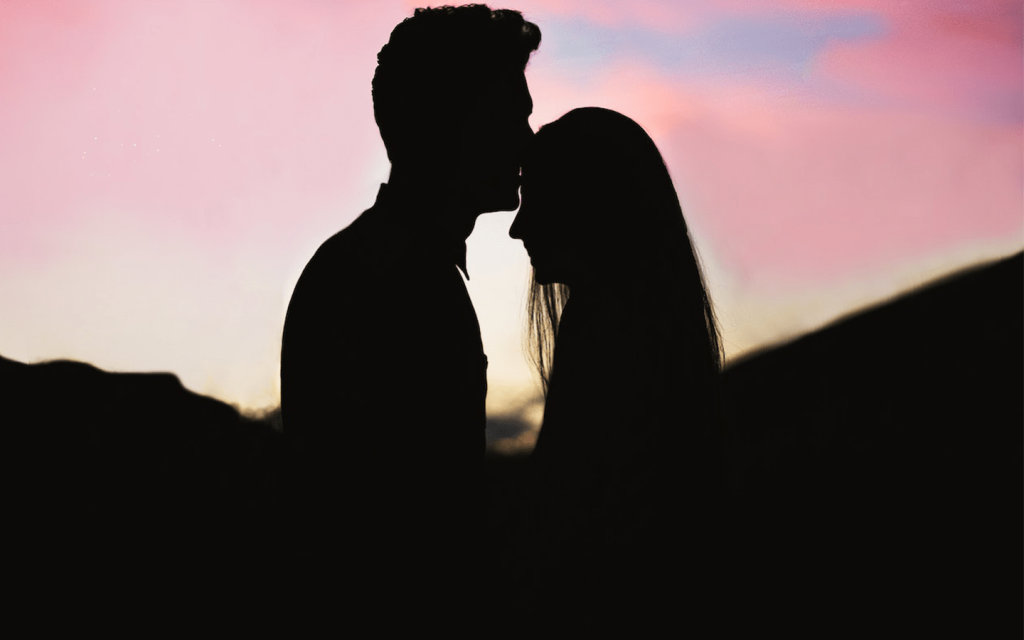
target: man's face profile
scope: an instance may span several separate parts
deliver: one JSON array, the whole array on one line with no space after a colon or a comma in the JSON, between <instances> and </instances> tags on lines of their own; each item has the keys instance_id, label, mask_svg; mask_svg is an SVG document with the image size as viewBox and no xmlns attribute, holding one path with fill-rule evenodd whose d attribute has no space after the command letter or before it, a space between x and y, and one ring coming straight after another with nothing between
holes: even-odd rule
<instances>
[{"instance_id":1,"label":"man's face profile","mask_svg":"<svg viewBox=\"0 0 1024 640\"><path fill-rule=\"evenodd\" d=\"M466 203L477 212L510 211L519 207L519 177L522 155L533 133L528 122L533 106L524 73L520 71L501 76L489 84L477 102L472 106L462 127L459 167L459 188Z\"/></svg>"}]
</instances>

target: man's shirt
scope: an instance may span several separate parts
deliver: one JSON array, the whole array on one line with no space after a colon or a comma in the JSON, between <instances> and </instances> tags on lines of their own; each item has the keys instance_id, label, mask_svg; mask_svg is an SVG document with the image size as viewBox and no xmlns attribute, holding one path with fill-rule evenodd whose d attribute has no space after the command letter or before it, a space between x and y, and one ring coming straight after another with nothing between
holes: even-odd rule
<instances>
[{"instance_id":1,"label":"man's shirt","mask_svg":"<svg viewBox=\"0 0 1024 640\"><path fill-rule=\"evenodd\" d=\"M443 544L454 543L450 528L477 536L475 509L481 507L479 474L485 447L486 364L478 321L459 269L465 270L465 240L445 234L437 219L440 212L403 200L383 185L374 206L320 247L301 275L290 302L284 328L281 371L283 427L298 451L293 491L319 525L329 522L342 527L365 543L382 547L427 529Z\"/></svg>"}]
</instances>

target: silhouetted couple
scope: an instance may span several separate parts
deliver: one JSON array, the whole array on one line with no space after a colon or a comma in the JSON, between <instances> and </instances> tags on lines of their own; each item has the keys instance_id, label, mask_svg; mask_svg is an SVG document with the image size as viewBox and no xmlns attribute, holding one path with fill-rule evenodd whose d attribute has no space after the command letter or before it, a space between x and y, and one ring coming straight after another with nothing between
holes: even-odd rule
<instances>
[{"instance_id":1,"label":"silhouetted couple","mask_svg":"<svg viewBox=\"0 0 1024 640\"><path fill-rule=\"evenodd\" d=\"M484 537L486 496L481 475L485 444L486 362L476 316L463 281L467 239L480 213L520 209L509 235L523 241L535 268L528 311L536 356L547 398L543 425L524 486L528 508L521 535L525 600L543 611L582 611L613 602L651 608L689 607L684 592L710 554L713 511L725 482L724 437L719 411L719 340L711 307L674 188L657 148L640 126L618 113L598 108L576 109L533 134L528 122L533 107L523 71L541 33L518 13L477 6L420 10L395 28L379 55L373 90L375 116L393 168L373 207L318 248L295 288L285 323L281 376L284 431L296 447L292 476L294 558L307 571L301 579L338 589L337 604L378 609L400 616L411 606L441 621L479 603L497 548Z\"/></svg>"}]
</instances>

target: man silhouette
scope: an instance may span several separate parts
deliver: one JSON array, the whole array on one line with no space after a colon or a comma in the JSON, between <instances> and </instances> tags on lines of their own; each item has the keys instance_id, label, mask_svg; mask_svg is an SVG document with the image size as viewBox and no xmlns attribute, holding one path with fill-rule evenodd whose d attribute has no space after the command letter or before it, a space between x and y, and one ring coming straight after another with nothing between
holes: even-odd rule
<instances>
[{"instance_id":1,"label":"man silhouette","mask_svg":"<svg viewBox=\"0 0 1024 640\"><path fill-rule=\"evenodd\" d=\"M533 108L524 73L529 56L540 44L540 31L517 12L474 5L418 10L397 26L379 54L372 87L375 117L392 166L388 183L381 186L375 204L347 227L323 243L303 271L290 302L284 327L281 372L283 425L296 453L291 494L298 512L293 522L295 551L313 565L338 568L346 581L359 581L362 597L393 596L396 590L413 590L422 597L436 581L468 583L483 527L480 467L484 453L486 366L477 319L459 269L465 275L466 240L481 213L517 208L520 154L532 133L527 119Z\"/></svg>"}]
</instances>

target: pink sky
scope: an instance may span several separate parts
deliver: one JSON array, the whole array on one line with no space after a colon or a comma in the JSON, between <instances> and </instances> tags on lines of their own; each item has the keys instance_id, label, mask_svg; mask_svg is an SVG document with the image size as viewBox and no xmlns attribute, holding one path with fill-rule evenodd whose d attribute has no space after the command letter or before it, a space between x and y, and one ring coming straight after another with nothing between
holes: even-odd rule
<instances>
[{"instance_id":1,"label":"pink sky","mask_svg":"<svg viewBox=\"0 0 1024 640\"><path fill-rule=\"evenodd\" d=\"M173 370L190 388L250 407L274 405L280 328L291 285L318 244L369 206L389 167L372 118L369 88L379 47L414 4L399 2L151 0L39 1L0 0L0 332L0 354L25 361L69 356L115 370ZM618 109L647 127L665 156L708 269L732 354L815 326L839 314L960 265L1021 249L1024 229L1024 60L1019 1L895 3L880 0L632 2L552 0L515 3L542 31L544 40L528 71L537 127L576 106L595 105ZM534 392L516 351L525 252L505 235L511 215L485 216L470 244L471 284L492 365L492 388L524 397Z\"/></svg>"}]
</instances>

